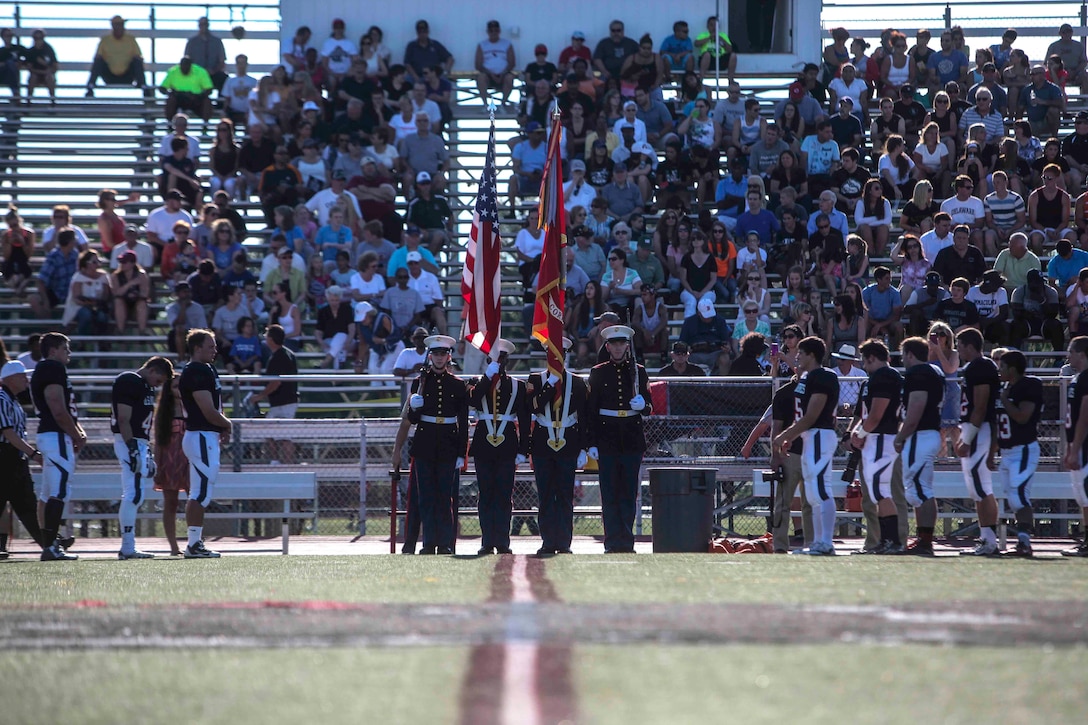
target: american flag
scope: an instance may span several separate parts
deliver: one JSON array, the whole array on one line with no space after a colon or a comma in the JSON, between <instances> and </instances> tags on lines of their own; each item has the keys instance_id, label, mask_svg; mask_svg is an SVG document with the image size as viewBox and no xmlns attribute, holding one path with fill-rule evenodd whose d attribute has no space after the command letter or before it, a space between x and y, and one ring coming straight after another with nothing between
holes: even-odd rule
<instances>
[{"instance_id":1,"label":"american flag","mask_svg":"<svg viewBox=\"0 0 1088 725\"><path fill-rule=\"evenodd\" d=\"M495 125L492 117L485 163L475 206L462 282L462 295L465 301L465 339L486 354L500 335L501 313L500 292L501 288L500 263L501 239L499 233L495 160Z\"/></svg>"}]
</instances>

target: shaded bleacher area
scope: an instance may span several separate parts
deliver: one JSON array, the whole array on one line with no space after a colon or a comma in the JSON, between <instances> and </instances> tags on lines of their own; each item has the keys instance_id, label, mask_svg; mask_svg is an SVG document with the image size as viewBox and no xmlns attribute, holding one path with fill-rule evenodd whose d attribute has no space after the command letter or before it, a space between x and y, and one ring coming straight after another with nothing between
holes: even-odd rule
<instances>
[{"instance_id":1,"label":"shaded bleacher area","mask_svg":"<svg viewBox=\"0 0 1088 725\"><path fill-rule=\"evenodd\" d=\"M98 244L96 198L102 188L118 189L120 199L134 191L138 199L124 206L124 221L142 225L150 212L163 204L158 191L159 143L170 132L161 95L150 99L131 89L99 88L94 99L63 92L55 105L13 103L6 97L0 104L0 202L16 205L28 226L40 232L51 223L52 205L62 203L70 207L74 223L86 233L93 247ZM470 76L454 77L453 119L444 130L451 158L446 194L453 216L453 240L438 256L448 326L452 333L460 328L460 279L489 120ZM152 271L153 291L148 335L137 335L131 321L126 329L76 338L77 368L89 374L133 367L149 354L167 354L166 340L169 328L162 314L173 295L157 269ZM523 323L524 290L512 243L535 199L529 195L519 198L515 209L501 209L501 229L507 248L502 267L503 335L520 345L512 367L519 371L539 366L544 354L527 340ZM21 352L27 334L61 328L58 308L53 318L36 318L26 300L6 285L0 285L0 332L11 352ZM245 248L250 270L255 272L268 251L270 234L256 196L232 202L246 220ZM737 75L744 96L760 100L760 115L770 120L774 105L787 97L792 75ZM516 111L496 108L497 152L501 197L511 172L510 146L505 142L523 131ZM303 320L304 349L298 355L302 368L318 367L325 356L314 340L315 313L309 309ZM782 278L770 272L772 335L778 335L782 327ZM189 134L201 142L203 169L216 121L190 120ZM667 296L669 340L676 340L683 322L683 307L674 295ZM1032 344L1027 351L1041 367L1056 368L1063 353ZM1074 113L1086 107L1082 97L1072 96L1062 119L1062 134L1072 133ZM661 215L661 205L646 199L645 234L652 237ZM737 305L718 302L715 309L732 324L739 317ZM395 209L403 221L411 191L399 186ZM870 256L870 269L882 264L892 267L895 284L900 279L899 267L886 257ZM892 241L898 237L901 202L893 207ZM713 77L703 80L711 98L726 95L714 87ZM666 100L676 95L678 87L669 82L662 90ZM825 315L833 315L830 293L823 292ZM662 349L648 362L666 364L667 357ZM694 223L701 218L695 204L686 210ZM30 260L34 270L41 266L40 252Z\"/></svg>"}]
</instances>

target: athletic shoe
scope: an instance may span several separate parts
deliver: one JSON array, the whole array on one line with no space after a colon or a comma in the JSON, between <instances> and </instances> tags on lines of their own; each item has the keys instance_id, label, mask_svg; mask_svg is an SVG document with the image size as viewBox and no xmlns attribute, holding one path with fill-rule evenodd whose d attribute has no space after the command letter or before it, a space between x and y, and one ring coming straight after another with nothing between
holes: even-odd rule
<instances>
[{"instance_id":1,"label":"athletic shoe","mask_svg":"<svg viewBox=\"0 0 1088 725\"><path fill-rule=\"evenodd\" d=\"M220 553L215 551L210 550L205 547L203 541L198 541L196 544L188 546L184 552L185 559L210 558L220 558Z\"/></svg>"},{"instance_id":2,"label":"athletic shoe","mask_svg":"<svg viewBox=\"0 0 1088 725\"><path fill-rule=\"evenodd\" d=\"M1061 551L1061 555L1067 557L1088 558L1088 542L1079 546Z\"/></svg>"},{"instance_id":3,"label":"athletic shoe","mask_svg":"<svg viewBox=\"0 0 1088 725\"><path fill-rule=\"evenodd\" d=\"M889 541L885 541L882 546L878 554L883 555L899 555L903 554L905 549L903 545L894 543Z\"/></svg>"},{"instance_id":4,"label":"athletic shoe","mask_svg":"<svg viewBox=\"0 0 1088 725\"><path fill-rule=\"evenodd\" d=\"M835 550L833 545L821 542L813 542L808 548L804 550L805 554L816 556L835 556Z\"/></svg>"},{"instance_id":5,"label":"athletic shoe","mask_svg":"<svg viewBox=\"0 0 1088 725\"><path fill-rule=\"evenodd\" d=\"M79 557L76 555L70 554L61 546L57 542L53 545L43 550L41 556L41 561L77 560Z\"/></svg>"},{"instance_id":6,"label":"athletic shoe","mask_svg":"<svg viewBox=\"0 0 1088 725\"><path fill-rule=\"evenodd\" d=\"M8 559L10 554L7 550L0 550L0 560Z\"/></svg>"},{"instance_id":7,"label":"athletic shoe","mask_svg":"<svg viewBox=\"0 0 1088 725\"><path fill-rule=\"evenodd\" d=\"M934 557L935 555L932 542L924 542L918 539L903 549L904 554L909 555L929 557Z\"/></svg>"},{"instance_id":8,"label":"athletic shoe","mask_svg":"<svg viewBox=\"0 0 1088 725\"><path fill-rule=\"evenodd\" d=\"M118 551L118 560L141 559L150 559L154 558L154 555L149 553L136 550L131 552Z\"/></svg>"},{"instance_id":9,"label":"athletic shoe","mask_svg":"<svg viewBox=\"0 0 1088 725\"><path fill-rule=\"evenodd\" d=\"M882 553L886 543L888 542L882 542L871 548L865 548L851 552L852 555L878 555Z\"/></svg>"},{"instance_id":10,"label":"athletic shoe","mask_svg":"<svg viewBox=\"0 0 1088 725\"><path fill-rule=\"evenodd\" d=\"M990 557L1000 555L1000 551L996 542L980 541L976 547L970 551L961 551L959 555L970 556L979 556Z\"/></svg>"},{"instance_id":11,"label":"athletic shoe","mask_svg":"<svg viewBox=\"0 0 1088 725\"><path fill-rule=\"evenodd\" d=\"M1018 542L1014 550L1010 552L1004 552L1006 556L1014 557L1031 558L1033 557L1033 550L1031 544L1018 541Z\"/></svg>"},{"instance_id":12,"label":"athletic shoe","mask_svg":"<svg viewBox=\"0 0 1088 725\"><path fill-rule=\"evenodd\" d=\"M65 549L69 549L73 547L75 542L75 536L64 537L60 537L58 534L57 542Z\"/></svg>"}]
</instances>

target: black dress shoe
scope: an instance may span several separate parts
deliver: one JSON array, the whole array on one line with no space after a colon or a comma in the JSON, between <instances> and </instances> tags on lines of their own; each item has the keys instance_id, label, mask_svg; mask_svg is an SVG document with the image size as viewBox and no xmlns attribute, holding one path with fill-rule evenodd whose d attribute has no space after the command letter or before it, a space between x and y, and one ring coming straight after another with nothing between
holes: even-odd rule
<instances>
[{"instance_id":1,"label":"black dress shoe","mask_svg":"<svg viewBox=\"0 0 1088 725\"><path fill-rule=\"evenodd\" d=\"M437 551L438 555L454 555L454 550L450 547L439 547Z\"/></svg>"},{"instance_id":2,"label":"black dress shoe","mask_svg":"<svg viewBox=\"0 0 1088 725\"><path fill-rule=\"evenodd\" d=\"M419 553L421 555L434 555L436 552L435 547L424 546Z\"/></svg>"},{"instance_id":3,"label":"black dress shoe","mask_svg":"<svg viewBox=\"0 0 1088 725\"><path fill-rule=\"evenodd\" d=\"M497 546L496 551L499 555L505 555L503 554L509 555L514 554L510 548L498 547Z\"/></svg>"},{"instance_id":4,"label":"black dress shoe","mask_svg":"<svg viewBox=\"0 0 1088 725\"><path fill-rule=\"evenodd\" d=\"M478 550L477 555L480 556L490 555L494 553L494 547L482 547Z\"/></svg>"},{"instance_id":5,"label":"black dress shoe","mask_svg":"<svg viewBox=\"0 0 1088 725\"><path fill-rule=\"evenodd\" d=\"M414 547L412 548L402 548L401 553L403 555L414 555L415 553Z\"/></svg>"},{"instance_id":6,"label":"black dress shoe","mask_svg":"<svg viewBox=\"0 0 1088 725\"><path fill-rule=\"evenodd\" d=\"M550 556L558 552L553 549L543 547L538 549L536 553L536 557L543 557Z\"/></svg>"},{"instance_id":7,"label":"black dress shoe","mask_svg":"<svg viewBox=\"0 0 1088 725\"><path fill-rule=\"evenodd\" d=\"M556 550L557 555L558 554L573 554L573 551L569 548L563 548L565 549L560 549Z\"/></svg>"}]
</instances>

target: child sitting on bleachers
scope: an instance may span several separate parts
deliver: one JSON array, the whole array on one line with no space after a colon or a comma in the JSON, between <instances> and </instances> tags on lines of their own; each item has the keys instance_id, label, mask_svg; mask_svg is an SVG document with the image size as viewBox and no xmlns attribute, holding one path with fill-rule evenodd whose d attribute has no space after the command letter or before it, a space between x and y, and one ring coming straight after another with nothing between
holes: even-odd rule
<instances>
[{"instance_id":1,"label":"child sitting on bleachers","mask_svg":"<svg viewBox=\"0 0 1088 725\"><path fill-rule=\"evenodd\" d=\"M257 335L254 320L250 317L243 317L238 321L237 326L238 335L231 346L226 366L228 371L235 374L246 373L261 374L261 342Z\"/></svg>"}]
</instances>

